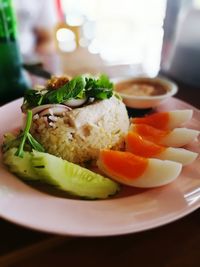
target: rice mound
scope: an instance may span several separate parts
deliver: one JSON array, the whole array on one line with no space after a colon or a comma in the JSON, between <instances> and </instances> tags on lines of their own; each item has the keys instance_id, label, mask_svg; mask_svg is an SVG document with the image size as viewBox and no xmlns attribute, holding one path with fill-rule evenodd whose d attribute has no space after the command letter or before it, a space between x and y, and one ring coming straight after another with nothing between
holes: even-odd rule
<instances>
[{"instance_id":1,"label":"rice mound","mask_svg":"<svg viewBox=\"0 0 200 267\"><path fill-rule=\"evenodd\" d=\"M109 99L94 102L86 106L74 109L66 112L58 116L51 114L51 116L41 116L38 114L34 115L31 131L33 135L44 147L47 152L55 155L74 163L78 163L80 164L88 161L97 159L100 149L108 148L109 149L119 149L122 147L124 140L124 136L127 132L129 127L129 120L126 108L122 101L114 96Z\"/></svg>"}]
</instances>

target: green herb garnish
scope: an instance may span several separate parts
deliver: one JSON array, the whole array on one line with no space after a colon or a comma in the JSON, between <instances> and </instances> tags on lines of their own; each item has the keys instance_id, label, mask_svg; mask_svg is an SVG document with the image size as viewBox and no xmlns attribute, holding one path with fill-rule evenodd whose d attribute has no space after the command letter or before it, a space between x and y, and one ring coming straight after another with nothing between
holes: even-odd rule
<instances>
[{"instance_id":1,"label":"green herb garnish","mask_svg":"<svg viewBox=\"0 0 200 267\"><path fill-rule=\"evenodd\" d=\"M25 110L30 109L37 106L41 105L43 101L44 95L43 96L42 92L32 89L28 89L30 90L27 90L25 94L23 103L22 107L22 111L27 111Z\"/></svg>"},{"instance_id":2,"label":"green herb garnish","mask_svg":"<svg viewBox=\"0 0 200 267\"><path fill-rule=\"evenodd\" d=\"M88 78L86 76L86 83L85 90L86 96L95 98L101 100L109 98L113 95L113 83L111 83L106 75L102 75L98 78L100 79Z\"/></svg>"},{"instance_id":3,"label":"green herb garnish","mask_svg":"<svg viewBox=\"0 0 200 267\"><path fill-rule=\"evenodd\" d=\"M24 130L20 136L21 140L18 148L15 155L20 157L23 158L24 151L24 147L27 139L32 147L33 148L38 151L43 152L45 151L43 147L36 141L30 133L29 131L30 131L32 120L32 111L30 110L27 111L27 116L26 125Z\"/></svg>"},{"instance_id":4,"label":"green herb garnish","mask_svg":"<svg viewBox=\"0 0 200 267\"><path fill-rule=\"evenodd\" d=\"M45 89L40 91L32 90L27 91L24 97L24 101L22 106L22 110L25 111L32 108L40 105L49 104L59 104L63 103L68 100L73 99L93 98L96 99L101 100L110 98L113 94L113 84L106 75L102 75L98 78L90 77L84 76L78 76L69 81L58 89Z\"/></svg>"},{"instance_id":5,"label":"green herb garnish","mask_svg":"<svg viewBox=\"0 0 200 267\"><path fill-rule=\"evenodd\" d=\"M58 89L56 90L50 90L44 95L43 102L52 104L61 103L65 101L70 99L75 98L84 90L85 82L84 78L80 76L76 77Z\"/></svg>"}]
</instances>

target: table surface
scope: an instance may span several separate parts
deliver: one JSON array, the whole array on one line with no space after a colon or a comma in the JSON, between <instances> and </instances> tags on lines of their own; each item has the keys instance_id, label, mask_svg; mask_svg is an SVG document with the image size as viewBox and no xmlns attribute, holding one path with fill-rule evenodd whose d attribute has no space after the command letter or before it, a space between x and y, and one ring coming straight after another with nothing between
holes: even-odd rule
<instances>
[{"instance_id":1,"label":"table surface","mask_svg":"<svg viewBox=\"0 0 200 267\"><path fill-rule=\"evenodd\" d=\"M0 219L0 266L18 266L22 267L43 266L63 266L67 264L69 266L116 266L130 266L177 267L193 267L200 266L200 255L199 251L200 245L200 210L196 210L195 212L177 221L161 227L139 233L113 237L83 238L65 237L33 231ZM179 86L179 90L176 97L200 109L200 88L194 88L177 82Z\"/></svg>"}]
</instances>

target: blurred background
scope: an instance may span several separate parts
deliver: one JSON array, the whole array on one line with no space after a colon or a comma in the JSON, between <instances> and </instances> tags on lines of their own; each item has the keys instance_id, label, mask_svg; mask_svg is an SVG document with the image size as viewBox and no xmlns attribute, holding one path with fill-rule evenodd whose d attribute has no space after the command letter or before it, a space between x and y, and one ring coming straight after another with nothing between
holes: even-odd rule
<instances>
[{"instance_id":1,"label":"blurred background","mask_svg":"<svg viewBox=\"0 0 200 267\"><path fill-rule=\"evenodd\" d=\"M35 0L13 0L17 16L17 20L21 53L25 62L34 62L41 61L45 63L45 68L54 73L65 73L72 75L88 72L94 73L105 72L112 77L116 78L120 77L142 75L155 76L160 72L179 80L195 86L200 86L200 33L199 29L200 23L200 0L125 0L121 1L111 0Z\"/></svg>"}]
</instances>

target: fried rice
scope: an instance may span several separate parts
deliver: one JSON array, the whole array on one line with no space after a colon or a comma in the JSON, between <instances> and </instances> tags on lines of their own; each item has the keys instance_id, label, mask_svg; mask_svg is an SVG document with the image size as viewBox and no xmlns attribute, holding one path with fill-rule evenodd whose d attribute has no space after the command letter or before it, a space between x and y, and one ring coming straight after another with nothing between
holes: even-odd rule
<instances>
[{"instance_id":1,"label":"fried rice","mask_svg":"<svg viewBox=\"0 0 200 267\"><path fill-rule=\"evenodd\" d=\"M74 163L78 163L80 164L88 161L97 159L100 149L108 148L111 149L119 149L123 146L124 136L127 132L129 127L129 120L126 108L122 101L113 95L111 98L91 103L79 108L76 108L58 115L54 114L53 109L48 116L42 116L38 113L34 115L31 132L36 139L42 144L47 152L55 155Z\"/></svg>"}]
</instances>

